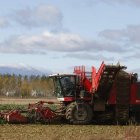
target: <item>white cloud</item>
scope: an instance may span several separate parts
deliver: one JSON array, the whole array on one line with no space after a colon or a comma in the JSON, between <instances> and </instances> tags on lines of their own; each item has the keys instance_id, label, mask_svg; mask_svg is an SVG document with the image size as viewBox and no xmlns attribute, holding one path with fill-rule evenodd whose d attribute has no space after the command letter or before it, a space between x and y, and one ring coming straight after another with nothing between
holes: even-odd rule
<instances>
[{"instance_id":1,"label":"white cloud","mask_svg":"<svg viewBox=\"0 0 140 140\"><path fill-rule=\"evenodd\" d=\"M63 19L61 11L56 7L51 5L40 5L36 7L31 9L32 8L27 8L18 10L13 13L13 16L16 21L17 22L22 25L29 28L41 26L46 26L57 27L55 28L59 27L60 28L62 24L62 17Z\"/></svg>"},{"instance_id":2,"label":"white cloud","mask_svg":"<svg viewBox=\"0 0 140 140\"><path fill-rule=\"evenodd\" d=\"M101 1L109 3L114 3L125 4L132 5L132 4L136 6L140 6L140 1L138 0L113 0L115 1L109 0L101 0Z\"/></svg>"},{"instance_id":3,"label":"white cloud","mask_svg":"<svg viewBox=\"0 0 140 140\"><path fill-rule=\"evenodd\" d=\"M132 6L133 5L138 6L136 7L140 6L140 0L85 0L88 5L90 6L98 3L101 3L112 4L110 5L115 4L128 5Z\"/></svg>"},{"instance_id":4,"label":"white cloud","mask_svg":"<svg viewBox=\"0 0 140 140\"><path fill-rule=\"evenodd\" d=\"M123 59L126 61L130 61L130 59L134 61L137 60L139 60L140 56L139 58L140 54L138 50L137 52L135 52L132 54L124 57Z\"/></svg>"},{"instance_id":5,"label":"white cloud","mask_svg":"<svg viewBox=\"0 0 140 140\"><path fill-rule=\"evenodd\" d=\"M103 39L109 42L113 42L114 44L122 46L120 47L122 48L126 48L123 52L122 50L123 56L122 60L129 61L131 59L135 59L135 60L137 59L138 61L139 57L139 53L138 53L140 50L140 38L139 40L140 34L140 25L131 25L127 26L127 27L123 29L113 30L107 29L109 30L105 30L99 33L99 36L102 37L103 37ZM121 56L121 53L120 54Z\"/></svg>"},{"instance_id":6,"label":"white cloud","mask_svg":"<svg viewBox=\"0 0 140 140\"><path fill-rule=\"evenodd\" d=\"M95 61L93 60L100 61L104 61L102 60L107 61L114 61L115 60L114 57L103 56L105 55L101 54L97 54L91 53L84 52L86 53L69 53L64 56L64 57L68 57L72 58L81 59Z\"/></svg>"},{"instance_id":7,"label":"white cloud","mask_svg":"<svg viewBox=\"0 0 140 140\"><path fill-rule=\"evenodd\" d=\"M52 33L47 31L39 35L25 36L15 36L5 41L0 43L0 52L7 53L27 53L31 54L38 53L46 53L47 51L66 52L99 52L103 51L108 52L119 53L125 50L125 48L122 48L118 45L113 44L108 42L100 42L96 40L90 40L86 38L84 38L77 34L67 33L62 32L58 33Z\"/></svg>"},{"instance_id":8,"label":"white cloud","mask_svg":"<svg viewBox=\"0 0 140 140\"><path fill-rule=\"evenodd\" d=\"M125 41L123 42L131 44L136 45L136 44L140 45L140 38L139 40L140 34L140 25L130 25L126 27L127 28L116 30L105 30L99 33L99 35L107 39L115 41Z\"/></svg>"}]
</instances>

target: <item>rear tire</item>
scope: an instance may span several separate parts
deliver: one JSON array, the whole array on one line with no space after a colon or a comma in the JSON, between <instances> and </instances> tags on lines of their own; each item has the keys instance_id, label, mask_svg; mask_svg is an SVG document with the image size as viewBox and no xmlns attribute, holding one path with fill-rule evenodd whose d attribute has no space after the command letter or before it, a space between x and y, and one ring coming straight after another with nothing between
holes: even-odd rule
<instances>
[{"instance_id":1,"label":"rear tire","mask_svg":"<svg viewBox=\"0 0 140 140\"><path fill-rule=\"evenodd\" d=\"M89 124L92 120L93 116L93 112L90 106L86 103L80 103L72 102L74 103L70 103L67 108L66 113L66 119L72 124L78 124L80 125L85 124Z\"/></svg>"}]
</instances>

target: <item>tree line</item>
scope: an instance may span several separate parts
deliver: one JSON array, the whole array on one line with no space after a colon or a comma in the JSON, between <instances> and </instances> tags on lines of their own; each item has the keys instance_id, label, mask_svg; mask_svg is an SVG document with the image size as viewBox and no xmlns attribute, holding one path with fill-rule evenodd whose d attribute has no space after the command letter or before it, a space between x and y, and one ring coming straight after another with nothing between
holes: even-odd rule
<instances>
[{"instance_id":1,"label":"tree line","mask_svg":"<svg viewBox=\"0 0 140 140\"><path fill-rule=\"evenodd\" d=\"M30 76L14 75L7 74L1 75L0 73L0 96L9 96L22 97L37 97L52 96L53 87L52 80L50 79L46 76L45 75L41 76L37 75L39 76L32 75Z\"/></svg>"}]
</instances>

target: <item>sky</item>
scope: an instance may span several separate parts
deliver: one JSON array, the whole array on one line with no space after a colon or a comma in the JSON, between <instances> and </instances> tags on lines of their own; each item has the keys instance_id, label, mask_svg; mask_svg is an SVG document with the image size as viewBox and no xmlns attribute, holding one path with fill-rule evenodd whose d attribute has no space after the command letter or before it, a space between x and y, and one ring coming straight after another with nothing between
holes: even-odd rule
<instances>
[{"instance_id":1,"label":"sky","mask_svg":"<svg viewBox=\"0 0 140 140\"><path fill-rule=\"evenodd\" d=\"M140 0L4 0L0 0L0 61L0 65L11 66L22 66L31 67L52 72L53 73L73 73L73 66L85 65L88 69L92 66L98 68L103 60L107 64L114 64L119 63L128 67L128 71L140 73Z\"/></svg>"}]
</instances>

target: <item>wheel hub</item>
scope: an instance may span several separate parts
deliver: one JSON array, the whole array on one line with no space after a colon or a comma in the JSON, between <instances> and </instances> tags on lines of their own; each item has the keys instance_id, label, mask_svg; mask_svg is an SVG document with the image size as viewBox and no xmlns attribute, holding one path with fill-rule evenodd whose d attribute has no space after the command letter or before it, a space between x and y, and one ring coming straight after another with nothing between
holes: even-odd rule
<instances>
[{"instance_id":1,"label":"wheel hub","mask_svg":"<svg viewBox=\"0 0 140 140\"><path fill-rule=\"evenodd\" d=\"M88 112L87 114L86 108L82 107L77 107L77 108L74 113L75 119L79 121L83 121L87 118Z\"/></svg>"}]
</instances>

